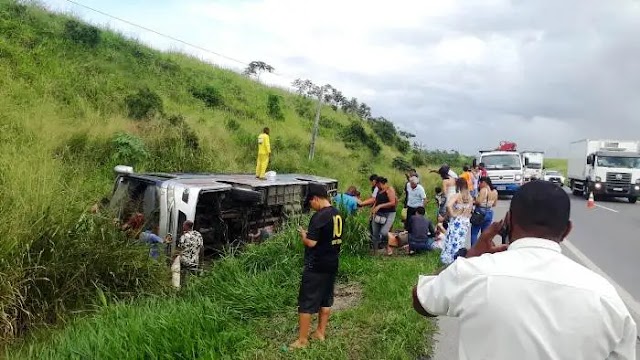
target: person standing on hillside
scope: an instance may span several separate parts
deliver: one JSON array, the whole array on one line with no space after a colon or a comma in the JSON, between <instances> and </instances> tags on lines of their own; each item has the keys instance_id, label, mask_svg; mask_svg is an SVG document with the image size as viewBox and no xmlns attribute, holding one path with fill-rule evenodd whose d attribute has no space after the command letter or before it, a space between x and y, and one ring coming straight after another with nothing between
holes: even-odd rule
<instances>
[{"instance_id":1,"label":"person standing on hillside","mask_svg":"<svg viewBox=\"0 0 640 360\"><path fill-rule=\"evenodd\" d=\"M256 178L262 179L266 179L266 172L268 165L271 152L270 141L270 135L269 137L270 129L266 126L258 137L258 150L256 170Z\"/></svg>"},{"instance_id":2,"label":"person standing on hillside","mask_svg":"<svg viewBox=\"0 0 640 360\"><path fill-rule=\"evenodd\" d=\"M407 185L406 191L405 206L407 210L405 224L405 230L411 232L411 217L416 214L417 210L426 206L426 193L422 185L418 184L418 178L415 176L411 176Z\"/></svg>"},{"instance_id":3,"label":"person standing on hillside","mask_svg":"<svg viewBox=\"0 0 640 360\"><path fill-rule=\"evenodd\" d=\"M521 360L554 359L636 359L637 328L632 316L612 284L601 276L563 255L560 244L572 230L570 215L571 202L566 191L549 182L535 181L523 185L512 198L509 211L504 220L491 224L473 247L459 251L454 262L434 276L420 276L412 295L414 309L423 316L452 316L460 319L459 340L459 359ZM501 233L504 228L510 244L495 246L493 239Z\"/></svg>"},{"instance_id":4,"label":"person standing on hillside","mask_svg":"<svg viewBox=\"0 0 640 360\"><path fill-rule=\"evenodd\" d=\"M310 221L307 231L299 227L300 236L304 246L304 265L298 299L299 327L299 338L289 346L293 349L307 347L312 314L319 314L317 328L311 338L324 342L329 318L334 299L334 287L339 264L339 256L342 240L343 220L338 210L332 206L326 189L322 186L312 185L309 189L306 201L315 212Z\"/></svg>"}]
</instances>

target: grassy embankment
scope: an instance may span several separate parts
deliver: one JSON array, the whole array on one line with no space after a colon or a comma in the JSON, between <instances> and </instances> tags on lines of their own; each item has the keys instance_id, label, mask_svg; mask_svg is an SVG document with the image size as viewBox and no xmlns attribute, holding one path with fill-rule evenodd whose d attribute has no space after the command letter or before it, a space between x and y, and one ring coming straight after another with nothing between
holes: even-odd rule
<instances>
[{"instance_id":1,"label":"grassy embankment","mask_svg":"<svg viewBox=\"0 0 640 360\"><path fill-rule=\"evenodd\" d=\"M214 272L183 295L167 294L167 268L148 260L146 248L112 231L108 219L82 216L93 202L110 193L114 164L133 164L137 170L172 171L251 172L254 168L255 136L263 126L271 127L274 152L271 168L279 172L304 172L339 178L342 188L352 183L364 186L369 172L388 174L395 186L402 185L402 174L391 166L399 151L381 143L366 122L327 107L322 109L322 126L314 162L306 160L314 105L310 100L255 83L249 79L180 54L157 52L112 32L95 29L35 7L0 0L0 129L0 225L4 240L0 244L0 343L45 325L64 327L61 331L38 331L42 337L34 348L55 355L71 354L74 350L115 354L129 348L128 356L172 353L188 357L234 346L242 356L251 356L268 344L275 346L292 333L295 323L291 317L299 269L290 262L299 261L299 249L290 233L242 258L221 261ZM358 357L411 357L424 351L429 324L411 315L407 292L418 273L432 269L432 257L377 262L355 253L346 256L343 276L360 282L364 290L361 305L336 316L336 331L346 332L318 350L321 358L355 349ZM97 319L82 320L64 329L70 314L80 315L98 310ZM182 333L189 335L189 342L180 339ZM362 234L351 241L363 241ZM33 346L27 341L24 350Z\"/></svg>"}]
</instances>

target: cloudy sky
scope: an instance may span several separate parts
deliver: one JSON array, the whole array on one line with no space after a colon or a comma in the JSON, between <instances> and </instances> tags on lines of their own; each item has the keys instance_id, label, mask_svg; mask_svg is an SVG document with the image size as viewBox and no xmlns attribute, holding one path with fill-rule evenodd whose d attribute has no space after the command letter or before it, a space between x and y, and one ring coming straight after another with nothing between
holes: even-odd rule
<instances>
[{"instance_id":1,"label":"cloudy sky","mask_svg":"<svg viewBox=\"0 0 640 360\"><path fill-rule=\"evenodd\" d=\"M433 1L295 0L73 0L80 3L214 51L234 60L200 51L88 10L64 0L44 0L52 10L71 12L93 23L105 25L159 48L188 52L225 67L243 69L242 63L260 59L275 67L277 75L263 75L263 81L286 86L295 78L308 78L318 84L328 83L371 106L373 115L391 119L400 128L417 134L418 140L430 148L455 149L471 154L480 149L494 146L501 140L514 140L521 148L542 149L552 156L564 155L570 141L582 138L607 138L640 139L640 46L640 0L534 0Z\"/></svg>"}]
</instances>

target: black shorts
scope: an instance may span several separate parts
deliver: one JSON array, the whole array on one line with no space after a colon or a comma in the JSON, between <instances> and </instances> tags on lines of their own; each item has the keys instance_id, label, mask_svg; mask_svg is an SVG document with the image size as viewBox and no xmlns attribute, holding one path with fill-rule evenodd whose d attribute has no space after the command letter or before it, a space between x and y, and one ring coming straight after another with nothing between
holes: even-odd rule
<instances>
[{"instance_id":1,"label":"black shorts","mask_svg":"<svg viewBox=\"0 0 640 360\"><path fill-rule=\"evenodd\" d=\"M305 270L302 275L302 279L298 299L298 313L314 314L318 313L321 307L330 307L333 305L334 297L334 288L336 277L336 273L323 273L313 272Z\"/></svg>"}]
</instances>

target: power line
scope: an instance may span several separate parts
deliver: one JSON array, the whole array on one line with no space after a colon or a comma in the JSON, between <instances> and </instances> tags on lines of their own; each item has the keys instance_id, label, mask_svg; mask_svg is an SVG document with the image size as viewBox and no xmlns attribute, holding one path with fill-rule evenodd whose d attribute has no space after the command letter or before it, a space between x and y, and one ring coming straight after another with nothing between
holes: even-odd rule
<instances>
[{"instance_id":1,"label":"power line","mask_svg":"<svg viewBox=\"0 0 640 360\"><path fill-rule=\"evenodd\" d=\"M121 18L83 4L77 2L72 0L64 0L70 3L111 18L122 22L127 24L156 34L160 36L168 38L172 40L197 49L229 60L243 65L248 67L248 63L219 53L209 49L185 41L174 37L170 35L164 34L157 31Z\"/></svg>"}]
</instances>

